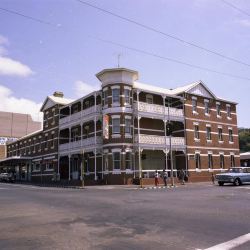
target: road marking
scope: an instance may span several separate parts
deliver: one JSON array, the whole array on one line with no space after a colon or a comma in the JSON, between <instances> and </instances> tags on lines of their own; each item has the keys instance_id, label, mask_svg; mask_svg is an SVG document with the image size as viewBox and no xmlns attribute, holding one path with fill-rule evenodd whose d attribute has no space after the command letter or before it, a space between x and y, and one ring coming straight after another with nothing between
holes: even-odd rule
<instances>
[{"instance_id":1,"label":"road marking","mask_svg":"<svg viewBox=\"0 0 250 250\"><path fill-rule=\"evenodd\" d=\"M222 243L206 249L204 250L229 250L239 246L249 241L250 241L250 233L243 235L232 240Z\"/></svg>"}]
</instances>

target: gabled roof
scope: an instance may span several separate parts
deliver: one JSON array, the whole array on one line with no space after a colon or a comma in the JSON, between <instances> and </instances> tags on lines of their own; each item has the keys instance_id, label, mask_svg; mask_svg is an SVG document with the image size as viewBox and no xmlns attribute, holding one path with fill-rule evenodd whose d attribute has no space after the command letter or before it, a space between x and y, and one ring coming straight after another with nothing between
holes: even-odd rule
<instances>
[{"instance_id":1,"label":"gabled roof","mask_svg":"<svg viewBox=\"0 0 250 250\"><path fill-rule=\"evenodd\" d=\"M72 99L67 99L63 97L57 97L53 95L49 96L47 96L47 97L43 103L43 104L40 110L42 112L46 109L53 106L57 104L66 105L73 101Z\"/></svg>"},{"instance_id":2,"label":"gabled roof","mask_svg":"<svg viewBox=\"0 0 250 250\"><path fill-rule=\"evenodd\" d=\"M199 82L196 82L186 85L182 87L177 88L172 90L173 95L174 94L189 93L196 88L198 88L200 84L201 89L202 87L203 89L203 90L209 93L213 98L217 99L216 95L201 81L197 81Z\"/></svg>"}]
</instances>

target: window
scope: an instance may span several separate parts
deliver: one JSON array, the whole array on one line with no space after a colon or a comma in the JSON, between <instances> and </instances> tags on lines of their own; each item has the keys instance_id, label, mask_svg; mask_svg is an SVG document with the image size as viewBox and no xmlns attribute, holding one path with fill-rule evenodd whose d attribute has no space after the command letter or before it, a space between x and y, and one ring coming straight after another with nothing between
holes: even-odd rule
<instances>
[{"instance_id":1,"label":"window","mask_svg":"<svg viewBox=\"0 0 250 250\"><path fill-rule=\"evenodd\" d=\"M220 154L220 168L223 169L224 169L224 155L222 154Z\"/></svg>"},{"instance_id":2,"label":"window","mask_svg":"<svg viewBox=\"0 0 250 250\"><path fill-rule=\"evenodd\" d=\"M116 89L112 89L112 102L115 103L120 103L120 89L118 88L114 88Z\"/></svg>"},{"instance_id":3,"label":"window","mask_svg":"<svg viewBox=\"0 0 250 250\"><path fill-rule=\"evenodd\" d=\"M211 139L211 127L206 127L206 139L210 141Z\"/></svg>"},{"instance_id":4,"label":"window","mask_svg":"<svg viewBox=\"0 0 250 250\"><path fill-rule=\"evenodd\" d=\"M213 168L213 159L212 154L208 154L208 168L211 169Z\"/></svg>"},{"instance_id":5,"label":"window","mask_svg":"<svg viewBox=\"0 0 250 250\"><path fill-rule=\"evenodd\" d=\"M120 118L113 118L112 121L112 133L115 134L120 134Z\"/></svg>"},{"instance_id":6,"label":"window","mask_svg":"<svg viewBox=\"0 0 250 250\"><path fill-rule=\"evenodd\" d=\"M222 128L218 128L218 137L219 141L223 141Z\"/></svg>"},{"instance_id":7,"label":"window","mask_svg":"<svg viewBox=\"0 0 250 250\"><path fill-rule=\"evenodd\" d=\"M126 152L125 160L126 168L127 169L131 169L132 167L132 156L131 152Z\"/></svg>"},{"instance_id":8,"label":"window","mask_svg":"<svg viewBox=\"0 0 250 250\"><path fill-rule=\"evenodd\" d=\"M132 92L128 89L126 89L124 90L125 100L125 104L130 104L130 92Z\"/></svg>"},{"instance_id":9,"label":"window","mask_svg":"<svg viewBox=\"0 0 250 250\"><path fill-rule=\"evenodd\" d=\"M233 133L232 129L229 129L229 142L233 142Z\"/></svg>"},{"instance_id":10,"label":"window","mask_svg":"<svg viewBox=\"0 0 250 250\"><path fill-rule=\"evenodd\" d=\"M120 169L120 152L113 152L113 169L116 170Z\"/></svg>"},{"instance_id":11,"label":"window","mask_svg":"<svg viewBox=\"0 0 250 250\"><path fill-rule=\"evenodd\" d=\"M108 105L108 90L105 90L103 93L103 105Z\"/></svg>"},{"instance_id":12,"label":"window","mask_svg":"<svg viewBox=\"0 0 250 250\"><path fill-rule=\"evenodd\" d=\"M41 164L37 163L33 165L33 171L40 171L40 165Z\"/></svg>"},{"instance_id":13,"label":"window","mask_svg":"<svg viewBox=\"0 0 250 250\"><path fill-rule=\"evenodd\" d=\"M151 104L153 104L153 96L149 94L147 94L146 97L146 103Z\"/></svg>"},{"instance_id":14,"label":"window","mask_svg":"<svg viewBox=\"0 0 250 250\"><path fill-rule=\"evenodd\" d=\"M78 133L78 128L73 128L71 133L73 134L71 134L72 138L71 140L74 141L78 141L79 138Z\"/></svg>"},{"instance_id":15,"label":"window","mask_svg":"<svg viewBox=\"0 0 250 250\"><path fill-rule=\"evenodd\" d=\"M54 148L54 134L52 134L51 137L51 148Z\"/></svg>"},{"instance_id":16,"label":"window","mask_svg":"<svg viewBox=\"0 0 250 250\"><path fill-rule=\"evenodd\" d=\"M196 169L200 169L201 167L201 163L200 154L199 153L195 153L195 159Z\"/></svg>"},{"instance_id":17,"label":"window","mask_svg":"<svg viewBox=\"0 0 250 250\"><path fill-rule=\"evenodd\" d=\"M125 118L125 134L131 134L131 119Z\"/></svg>"},{"instance_id":18,"label":"window","mask_svg":"<svg viewBox=\"0 0 250 250\"><path fill-rule=\"evenodd\" d=\"M45 166L45 170L53 170L53 164L51 163L46 163Z\"/></svg>"},{"instance_id":19,"label":"window","mask_svg":"<svg viewBox=\"0 0 250 250\"><path fill-rule=\"evenodd\" d=\"M197 111L197 100L196 99L192 99L192 109L193 113L196 113Z\"/></svg>"},{"instance_id":20,"label":"window","mask_svg":"<svg viewBox=\"0 0 250 250\"><path fill-rule=\"evenodd\" d=\"M205 103L205 114L208 115L210 113L209 102L210 101L205 101L204 105Z\"/></svg>"},{"instance_id":21,"label":"window","mask_svg":"<svg viewBox=\"0 0 250 250\"><path fill-rule=\"evenodd\" d=\"M226 109L228 119L229 118L231 118L231 106L229 105L227 105Z\"/></svg>"},{"instance_id":22,"label":"window","mask_svg":"<svg viewBox=\"0 0 250 250\"><path fill-rule=\"evenodd\" d=\"M220 103L216 103L216 108L217 116L221 116L221 107Z\"/></svg>"},{"instance_id":23,"label":"window","mask_svg":"<svg viewBox=\"0 0 250 250\"><path fill-rule=\"evenodd\" d=\"M194 135L195 139L199 139L199 125L195 125Z\"/></svg>"},{"instance_id":24,"label":"window","mask_svg":"<svg viewBox=\"0 0 250 250\"><path fill-rule=\"evenodd\" d=\"M231 167L235 167L235 159L234 155L232 155L230 156L231 162Z\"/></svg>"},{"instance_id":25,"label":"window","mask_svg":"<svg viewBox=\"0 0 250 250\"><path fill-rule=\"evenodd\" d=\"M48 137L46 135L44 143L44 148L48 148Z\"/></svg>"},{"instance_id":26,"label":"window","mask_svg":"<svg viewBox=\"0 0 250 250\"><path fill-rule=\"evenodd\" d=\"M104 157L104 171L109 171L108 164L108 154L105 154Z\"/></svg>"}]
</instances>

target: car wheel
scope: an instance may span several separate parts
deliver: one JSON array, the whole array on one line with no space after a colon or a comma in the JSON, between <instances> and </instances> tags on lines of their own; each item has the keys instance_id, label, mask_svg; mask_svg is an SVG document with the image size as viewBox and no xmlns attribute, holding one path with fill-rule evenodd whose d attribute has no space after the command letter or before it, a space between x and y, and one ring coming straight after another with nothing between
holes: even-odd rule
<instances>
[{"instance_id":1,"label":"car wheel","mask_svg":"<svg viewBox=\"0 0 250 250\"><path fill-rule=\"evenodd\" d=\"M240 186L241 184L241 183L240 179L236 178L238 179L235 179L234 184L236 186Z\"/></svg>"},{"instance_id":2,"label":"car wheel","mask_svg":"<svg viewBox=\"0 0 250 250\"><path fill-rule=\"evenodd\" d=\"M220 181L218 182L219 186L223 186L224 184L225 183Z\"/></svg>"}]
</instances>

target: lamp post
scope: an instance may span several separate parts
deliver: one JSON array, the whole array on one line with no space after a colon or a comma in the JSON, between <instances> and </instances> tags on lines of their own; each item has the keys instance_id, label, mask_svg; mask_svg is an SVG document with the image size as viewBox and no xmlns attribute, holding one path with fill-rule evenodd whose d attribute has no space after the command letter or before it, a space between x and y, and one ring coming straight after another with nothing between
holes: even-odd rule
<instances>
[{"instance_id":1,"label":"lamp post","mask_svg":"<svg viewBox=\"0 0 250 250\"><path fill-rule=\"evenodd\" d=\"M82 149L81 152L81 181L82 187L85 185L84 180L84 149Z\"/></svg>"}]
</instances>

